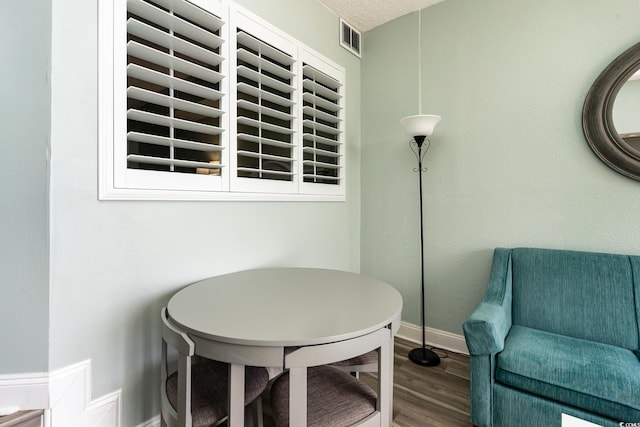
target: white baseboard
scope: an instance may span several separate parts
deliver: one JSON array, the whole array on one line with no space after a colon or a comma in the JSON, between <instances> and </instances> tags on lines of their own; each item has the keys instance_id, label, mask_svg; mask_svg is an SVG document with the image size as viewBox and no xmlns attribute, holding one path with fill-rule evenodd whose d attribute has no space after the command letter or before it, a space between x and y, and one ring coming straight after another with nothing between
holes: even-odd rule
<instances>
[{"instance_id":1,"label":"white baseboard","mask_svg":"<svg viewBox=\"0 0 640 427\"><path fill-rule=\"evenodd\" d=\"M6 375L0 376L0 408L16 407L20 410L37 409L45 409L44 427L120 427L121 421L121 391L119 390L97 399L91 400L91 361L87 360L50 373Z\"/></svg>"},{"instance_id":2,"label":"white baseboard","mask_svg":"<svg viewBox=\"0 0 640 427\"><path fill-rule=\"evenodd\" d=\"M425 341L427 345L454 352L468 355L469 353L464 337L464 336L428 327L425 330ZM422 344L422 331L420 326L414 325L406 322L402 322L399 330L396 336L409 341Z\"/></svg>"},{"instance_id":3,"label":"white baseboard","mask_svg":"<svg viewBox=\"0 0 640 427\"><path fill-rule=\"evenodd\" d=\"M25 374L10 374L0 376L0 410L8 408L15 408L21 410L49 408L49 377L48 373L29 373Z\"/></svg>"}]
</instances>

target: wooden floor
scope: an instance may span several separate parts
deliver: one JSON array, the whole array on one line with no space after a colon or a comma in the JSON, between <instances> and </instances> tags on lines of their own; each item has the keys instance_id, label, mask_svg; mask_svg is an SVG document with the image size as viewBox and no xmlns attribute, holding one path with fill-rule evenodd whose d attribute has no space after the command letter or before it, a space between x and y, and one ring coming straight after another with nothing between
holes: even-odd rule
<instances>
[{"instance_id":1,"label":"wooden floor","mask_svg":"<svg viewBox=\"0 0 640 427\"><path fill-rule=\"evenodd\" d=\"M396 338L395 343L394 390L394 408L393 427L456 427L471 426L469 419L469 360L468 356L433 349L442 357L440 365L433 367L424 367L416 365L407 359L407 354L416 344ZM376 379L374 374L362 373L360 378L375 389ZM269 416L268 397L265 401L265 427L273 427L273 423Z\"/></svg>"},{"instance_id":2,"label":"wooden floor","mask_svg":"<svg viewBox=\"0 0 640 427\"><path fill-rule=\"evenodd\" d=\"M448 427L471 426L469 419L469 356L433 349L441 358L441 363L435 367L425 367L416 365L407 358L407 353L417 345L400 339L395 339L394 389L394 406L393 427ZM375 380L371 374L364 374L360 377L371 385L375 387Z\"/></svg>"}]
</instances>

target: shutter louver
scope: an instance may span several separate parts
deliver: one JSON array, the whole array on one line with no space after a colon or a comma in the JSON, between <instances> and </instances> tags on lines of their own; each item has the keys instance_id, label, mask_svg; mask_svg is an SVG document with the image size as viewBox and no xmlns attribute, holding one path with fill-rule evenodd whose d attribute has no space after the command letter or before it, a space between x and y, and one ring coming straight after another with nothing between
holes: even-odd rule
<instances>
[{"instance_id":1,"label":"shutter louver","mask_svg":"<svg viewBox=\"0 0 640 427\"><path fill-rule=\"evenodd\" d=\"M295 60L289 55L238 28L237 40L237 176L241 178L252 178L290 182L294 180L294 114L293 109L295 105L293 82L295 75L293 71Z\"/></svg>"},{"instance_id":2,"label":"shutter louver","mask_svg":"<svg viewBox=\"0 0 640 427\"><path fill-rule=\"evenodd\" d=\"M303 180L307 183L338 185L341 183L343 162L342 154L341 105L340 82L317 70L308 64L303 64Z\"/></svg>"},{"instance_id":3,"label":"shutter louver","mask_svg":"<svg viewBox=\"0 0 640 427\"><path fill-rule=\"evenodd\" d=\"M221 135L224 130L222 124L221 82L223 78L220 67L223 60L220 49L223 42L220 36L223 23L218 17L186 1L158 0L127 0L127 165L129 169L220 175L222 146Z\"/></svg>"}]
</instances>

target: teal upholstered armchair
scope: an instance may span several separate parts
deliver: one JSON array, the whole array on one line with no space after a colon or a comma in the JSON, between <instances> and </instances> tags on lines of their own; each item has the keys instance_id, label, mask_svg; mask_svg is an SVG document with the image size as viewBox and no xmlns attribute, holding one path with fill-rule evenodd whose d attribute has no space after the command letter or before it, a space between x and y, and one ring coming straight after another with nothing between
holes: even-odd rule
<instances>
[{"instance_id":1,"label":"teal upholstered armchair","mask_svg":"<svg viewBox=\"0 0 640 427\"><path fill-rule=\"evenodd\" d=\"M463 326L470 357L471 385L471 422L477 426L560 426L563 413L604 426L620 426L620 422L640 424L640 257L620 255L530 248L510 249L497 248L494 253L489 285L484 299Z\"/></svg>"}]
</instances>

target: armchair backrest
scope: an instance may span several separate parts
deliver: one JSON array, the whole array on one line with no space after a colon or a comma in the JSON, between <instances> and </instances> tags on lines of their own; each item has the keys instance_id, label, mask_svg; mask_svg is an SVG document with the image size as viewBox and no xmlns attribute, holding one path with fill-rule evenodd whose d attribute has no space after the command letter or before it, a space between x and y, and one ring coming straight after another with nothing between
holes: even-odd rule
<instances>
[{"instance_id":1,"label":"armchair backrest","mask_svg":"<svg viewBox=\"0 0 640 427\"><path fill-rule=\"evenodd\" d=\"M513 324L578 338L609 344L634 350L639 348L640 286L640 257L621 255L561 250L518 248L511 252L513 295L512 318Z\"/></svg>"}]
</instances>

